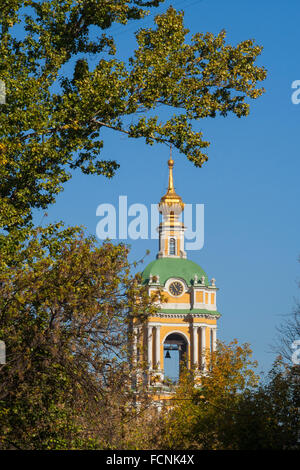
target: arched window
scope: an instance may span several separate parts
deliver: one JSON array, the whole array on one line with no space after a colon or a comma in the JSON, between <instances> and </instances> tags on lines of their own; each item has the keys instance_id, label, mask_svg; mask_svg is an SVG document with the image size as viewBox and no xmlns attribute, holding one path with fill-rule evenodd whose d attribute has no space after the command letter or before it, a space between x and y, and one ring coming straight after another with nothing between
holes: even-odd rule
<instances>
[{"instance_id":1,"label":"arched window","mask_svg":"<svg viewBox=\"0 0 300 470\"><path fill-rule=\"evenodd\" d=\"M165 380L170 380L174 383L177 383L182 369L188 365L188 344L185 338L181 334L177 333L172 333L167 336L164 342L164 373Z\"/></svg>"},{"instance_id":2,"label":"arched window","mask_svg":"<svg viewBox=\"0 0 300 470\"><path fill-rule=\"evenodd\" d=\"M169 241L169 255L175 255L176 253L176 242L175 238L170 238Z\"/></svg>"}]
</instances>

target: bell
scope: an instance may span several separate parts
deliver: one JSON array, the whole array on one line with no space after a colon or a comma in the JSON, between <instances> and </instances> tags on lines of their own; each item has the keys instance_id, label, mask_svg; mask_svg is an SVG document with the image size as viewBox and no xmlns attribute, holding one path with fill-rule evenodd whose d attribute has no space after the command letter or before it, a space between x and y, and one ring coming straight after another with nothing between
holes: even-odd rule
<instances>
[{"instance_id":1,"label":"bell","mask_svg":"<svg viewBox=\"0 0 300 470\"><path fill-rule=\"evenodd\" d=\"M169 351L167 351L166 354L165 358L171 358Z\"/></svg>"}]
</instances>

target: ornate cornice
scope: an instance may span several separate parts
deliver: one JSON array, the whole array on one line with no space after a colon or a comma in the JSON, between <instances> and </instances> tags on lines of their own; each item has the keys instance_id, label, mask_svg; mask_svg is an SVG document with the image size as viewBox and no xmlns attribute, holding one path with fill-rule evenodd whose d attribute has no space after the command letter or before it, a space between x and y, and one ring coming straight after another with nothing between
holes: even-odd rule
<instances>
[{"instance_id":1,"label":"ornate cornice","mask_svg":"<svg viewBox=\"0 0 300 470\"><path fill-rule=\"evenodd\" d=\"M222 315L219 313L214 313L216 312L208 313L165 313L159 312L161 313L157 313L152 317L165 318L203 318L207 319L214 318L218 318Z\"/></svg>"}]
</instances>

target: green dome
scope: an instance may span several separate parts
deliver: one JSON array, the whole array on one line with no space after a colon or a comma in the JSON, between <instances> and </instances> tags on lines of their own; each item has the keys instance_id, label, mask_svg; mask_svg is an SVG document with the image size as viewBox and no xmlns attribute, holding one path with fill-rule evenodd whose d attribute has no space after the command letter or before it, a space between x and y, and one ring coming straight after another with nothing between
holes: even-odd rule
<instances>
[{"instance_id":1,"label":"green dome","mask_svg":"<svg viewBox=\"0 0 300 470\"><path fill-rule=\"evenodd\" d=\"M195 273L198 277L198 282L200 282L202 277L205 276L205 285L209 285L208 278L205 272L199 265L192 261L187 259L179 258L160 258L153 261L147 265L142 274L143 282L144 284L148 284L150 279L150 274L153 276L159 276L159 284L164 285L169 278L180 278L184 280L188 286L193 285Z\"/></svg>"}]
</instances>

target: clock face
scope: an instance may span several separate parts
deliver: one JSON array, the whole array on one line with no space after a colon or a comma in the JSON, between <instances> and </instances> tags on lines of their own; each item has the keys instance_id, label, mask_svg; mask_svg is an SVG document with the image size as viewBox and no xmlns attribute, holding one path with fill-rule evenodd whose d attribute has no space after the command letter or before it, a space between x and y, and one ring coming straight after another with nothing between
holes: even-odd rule
<instances>
[{"instance_id":1,"label":"clock face","mask_svg":"<svg viewBox=\"0 0 300 470\"><path fill-rule=\"evenodd\" d=\"M169 290L172 295L177 296L181 295L183 292L183 287L182 283L178 281L175 281L171 283L169 287Z\"/></svg>"}]
</instances>

